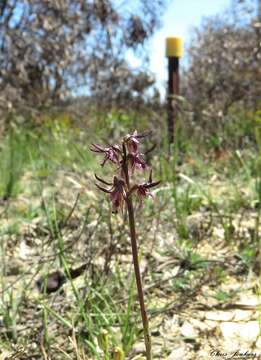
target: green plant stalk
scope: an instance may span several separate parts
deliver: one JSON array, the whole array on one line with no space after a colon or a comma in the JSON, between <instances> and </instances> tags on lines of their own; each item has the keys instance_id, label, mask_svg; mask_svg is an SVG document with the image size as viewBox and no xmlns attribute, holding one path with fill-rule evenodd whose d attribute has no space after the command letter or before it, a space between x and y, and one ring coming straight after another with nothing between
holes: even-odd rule
<instances>
[{"instance_id":1,"label":"green plant stalk","mask_svg":"<svg viewBox=\"0 0 261 360\"><path fill-rule=\"evenodd\" d=\"M103 352L104 358L103 356L103 360L110 360L109 353L109 334L107 330L106 329L102 329L100 332L98 339L98 342L99 346Z\"/></svg>"},{"instance_id":2,"label":"green plant stalk","mask_svg":"<svg viewBox=\"0 0 261 360\"><path fill-rule=\"evenodd\" d=\"M50 344L49 338L48 325L48 311L45 306L44 308L43 306L43 315L44 331L44 344L47 345L48 348Z\"/></svg>"},{"instance_id":3,"label":"green plant stalk","mask_svg":"<svg viewBox=\"0 0 261 360\"><path fill-rule=\"evenodd\" d=\"M104 352L104 360L110 360L109 355L109 351L107 348Z\"/></svg>"},{"instance_id":4,"label":"green plant stalk","mask_svg":"<svg viewBox=\"0 0 261 360\"><path fill-rule=\"evenodd\" d=\"M14 168L14 142L12 129L9 136L9 167L8 180L5 188L4 199L6 200L10 198L12 194L14 186L15 179Z\"/></svg>"}]
</instances>

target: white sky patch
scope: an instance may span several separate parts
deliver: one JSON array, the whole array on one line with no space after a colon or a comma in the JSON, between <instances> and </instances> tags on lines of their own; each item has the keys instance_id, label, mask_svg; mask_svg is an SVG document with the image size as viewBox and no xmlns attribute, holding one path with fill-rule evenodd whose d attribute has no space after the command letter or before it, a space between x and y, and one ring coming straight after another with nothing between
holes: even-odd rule
<instances>
[{"instance_id":1,"label":"white sky patch","mask_svg":"<svg viewBox=\"0 0 261 360\"><path fill-rule=\"evenodd\" d=\"M129 63L131 67L135 69L135 68L139 68L143 65L141 59L140 59L136 56L134 54L132 50L128 50L125 55L126 59Z\"/></svg>"}]
</instances>

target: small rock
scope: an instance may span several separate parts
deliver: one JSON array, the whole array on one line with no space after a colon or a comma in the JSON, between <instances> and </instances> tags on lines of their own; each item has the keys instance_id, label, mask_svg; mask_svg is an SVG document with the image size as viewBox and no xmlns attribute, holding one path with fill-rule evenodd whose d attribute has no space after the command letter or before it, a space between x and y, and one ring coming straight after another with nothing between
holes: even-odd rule
<instances>
[{"instance_id":1,"label":"small rock","mask_svg":"<svg viewBox=\"0 0 261 360\"><path fill-rule=\"evenodd\" d=\"M66 276L60 271L56 271L46 276L48 277L42 277L36 281L36 284L40 292L44 293L46 291L47 294L49 294L53 292L55 292L60 289L62 285L66 282Z\"/></svg>"},{"instance_id":2,"label":"small rock","mask_svg":"<svg viewBox=\"0 0 261 360\"><path fill-rule=\"evenodd\" d=\"M229 321L233 319L234 314L232 312L224 311L210 311L206 312L205 316L207 320L218 321Z\"/></svg>"},{"instance_id":3,"label":"small rock","mask_svg":"<svg viewBox=\"0 0 261 360\"><path fill-rule=\"evenodd\" d=\"M180 330L181 331L181 335L184 337L189 338L194 338L198 335L198 331L194 328L192 324L188 322L185 322L182 326Z\"/></svg>"},{"instance_id":4,"label":"small rock","mask_svg":"<svg viewBox=\"0 0 261 360\"><path fill-rule=\"evenodd\" d=\"M180 346L175 349L173 349L169 356L168 355L167 360L181 360L185 359L186 352L184 346Z\"/></svg>"},{"instance_id":5,"label":"small rock","mask_svg":"<svg viewBox=\"0 0 261 360\"><path fill-rule=\"evenodd\" d=\"M144 353L145 349L144 344L143 342L138 342L140 343L137 343L133 346L132 351L132 355L135 355Z\"/></svg>"},{"instance_id":6,"label":"small rock","mask_svg":"<svg viewBox=\"0 0 261 360\"><path fill-rule=\"evenodd\" d=\"M236 321L244 321L251 320L249 319L253 316L253 312L251 311L249 311L239 310L241 309L234 311L234 316L233 320Z\"/></svg>"},{"instance_id":7,"label":"small rock","mask_svg":"<svg viewBox=\"0 0 261 360\"><path fill-rule=\"evenodd\" d=\"M260 331L258 321L250 321L246 323L237 323L231 322L221 323L220 326L221 331L224 338L232 340L233 339L237 340L240 339L241 343L243 342L248 343L252 343L256 341Z\"/></svg>"}]
</instances>

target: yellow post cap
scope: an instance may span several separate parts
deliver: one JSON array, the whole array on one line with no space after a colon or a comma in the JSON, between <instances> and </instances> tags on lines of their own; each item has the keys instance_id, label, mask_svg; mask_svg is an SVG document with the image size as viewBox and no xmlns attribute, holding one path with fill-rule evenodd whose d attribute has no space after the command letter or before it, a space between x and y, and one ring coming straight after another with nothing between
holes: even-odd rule
<instances>
[{"instance_id":1,"label":"yellow post cap","mask_svg":"<svg viewBox=\"0 0 261 360\"><path fill-rule=\"evenodd\" d=\"M178 37L170 37L166 38L166 56L169 57L178 57L178 58L182 57L183 53L183 39Z\"/></svg>"}]
</instances>

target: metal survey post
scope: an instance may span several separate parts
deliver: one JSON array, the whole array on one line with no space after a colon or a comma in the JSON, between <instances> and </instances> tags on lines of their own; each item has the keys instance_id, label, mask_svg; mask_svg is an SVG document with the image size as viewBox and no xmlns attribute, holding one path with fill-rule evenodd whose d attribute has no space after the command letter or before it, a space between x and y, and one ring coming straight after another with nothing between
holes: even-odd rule
<instances>
[{"instance_id":1,"label":"metal survey post","mask_svg":"<svg viewBox=\"0 0 261 360\"><path fill-rule=\"evenodd\" d=\"M183 42L181 38L177 37L167 37L166 40L166 56L168 59L168 84L167 101L168 111L167 109L168 117L168 132L169 144L173 143L175 138L175 134L177 114L177 107L175 103L175 96L179 95L179 60L183 53Z\"/></svg>"}]
</instances>

